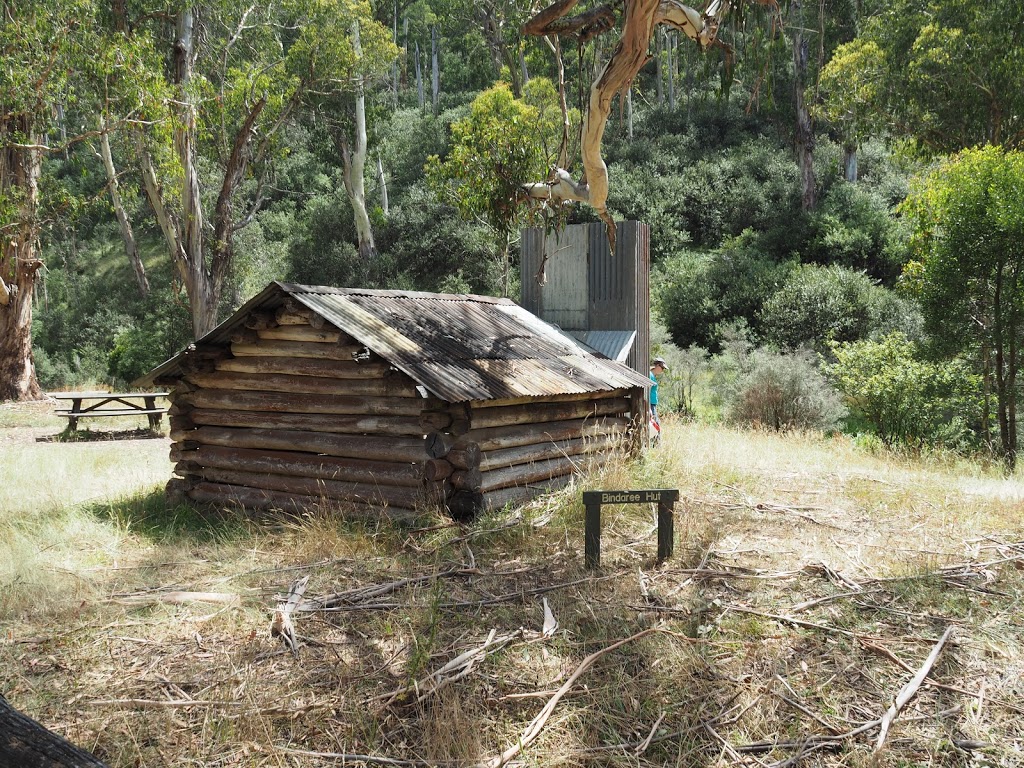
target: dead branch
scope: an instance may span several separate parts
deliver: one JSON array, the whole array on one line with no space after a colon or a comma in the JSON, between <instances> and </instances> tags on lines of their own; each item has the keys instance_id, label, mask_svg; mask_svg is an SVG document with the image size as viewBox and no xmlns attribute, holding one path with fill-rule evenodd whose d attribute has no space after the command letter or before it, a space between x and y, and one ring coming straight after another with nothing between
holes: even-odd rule
<instances>
[{"instance_id":1,"label":"dead branch","mask_svg":"<svg viewBox=\"0 0 1024 768\"><path fill-rule=\"evenodd\" d=\"M901 690L880 721L880 732L874 750L875 754L882 749L891 724L905 705L916 693L934 665L946 643L953 634L955 626L949 625L917 673Z\"/></svg>"},{"instance_id":2,"label":"dead branch","mask_svg":"<svg viewBox=\"0 0 1024 768\"><path fill-rule=\"evenodd\" d=\"M279 604L275 612L270 631L272 637L280 637L284 643L294 655L297 655L299 644L291 618L292 614L300 604L309 579L309 574L294 582L285 602Z\"/></svg>"},{"instance_id":3,"label":"dead branch","mask_svg":"<svg viewBox=\"0 0 1024 768\"><path fill-rule=\"evenodd\" d=\"M357 605L374 598L393 593L404 587L421 584L455 576L479 573L476 569L461 565L439 572L397 580L390 582L366 587L362 587L307 600L300 610L305 611L321 611L348 605Z\"/></svg>"},{"instance_id":4,"label":"dead branch","mask_svg":"<svg viewBox=\"0 0 1024 768\"><path fill-rule=\"evenodd\" d=\"M415 693L417 701L421 702L451 683L468 676L487 654L498 650L524 635L523 629L496 638L496 630L492 629L484 643L462 653L426 677L396 690L369 698L368 702L383 700L385 706L406 698L410 693Z\"/></svg>"},{"instance_id":5,"label":"dead branch","mask_svg":"<svg viewBox=\"0 0 1024 768\"><path fill-rule=\"evenodd\" d=\"M534 741L544 727L560 700L583 674L601 657L623 646L660 630L656 628L649 628L612 644L589 655L550 699L527 727L516 743L500 754L478 764L473 768L500 768L506 764Z\"/></svg>"}]
</instances>

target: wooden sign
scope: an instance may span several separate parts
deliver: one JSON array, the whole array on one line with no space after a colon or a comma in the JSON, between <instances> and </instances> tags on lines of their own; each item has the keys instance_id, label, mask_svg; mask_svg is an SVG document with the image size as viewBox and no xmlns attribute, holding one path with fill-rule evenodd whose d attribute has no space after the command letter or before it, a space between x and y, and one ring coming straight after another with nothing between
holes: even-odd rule
<instances>
[{"instance_id":1,"label":"wooden sign","mask_svg":"<svg viewBox=\"0 0 1024 768\"><path fill-rule=\"evenodd\" d=\"M666 560L672 555L674 543L674 531L673 508L679 496L679 489L653 489L649 490L613 490L587 491L583 493L583 500L586 508L585 525L585 564L589 569L600 565L601 506L606 504L658 503L658 546L657 557L659 562Z\"/></svg>"}]
</instances>

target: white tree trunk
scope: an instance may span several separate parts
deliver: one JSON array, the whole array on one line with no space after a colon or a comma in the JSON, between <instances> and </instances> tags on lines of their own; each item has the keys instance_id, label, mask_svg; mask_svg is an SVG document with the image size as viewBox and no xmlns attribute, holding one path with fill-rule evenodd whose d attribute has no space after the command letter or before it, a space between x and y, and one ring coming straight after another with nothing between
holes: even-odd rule
<instances>
[{"instance_id":1,"label":"white tree trunk","mask_svg":"<svg viewBox=\"0 0 1024 768\"><path fill-rule=\"evenodd\" d=\"M112 204L121 234L126 254L133 270L141 296L149 295L150 287L144 265L141 259L131 223L121 197L110 145L109 136L104 117L100 114L99 119L100 147L100 155L107 177L109 190Z\"/></svg>"},{"instance_id":2,"label":"white tree trunk","mask_svg":"<svg viewBox=\"0 0 1024 768\"><path fill-rule=\"evenodd\" d=\"M415 44L415 71L418 100L418 105L421 110L425 107L425 99L422 73L421 56L418 41Z\"/></svg>"},{"instance_id":3,"label":"white tree trunk","mask_svg":"<svg viewBox=\"0 0 1024 768\"><path fill-rule=\"evenodd\" d=\"M381 158L379 154L377 156L377 180L380 191L381 197L382 212L385 217L389 217L389 202L386 178Z\"/></svg>"},{"instance_id":4,"label":"white tree trunk","mask_svg":"<svg viewBox=\"0 0 1024 768\"><path fill-rule=\"evenodd\" d=\"M365 167L367 155L367 137L365 107L365 92L363 76L359 73L356 78L355 113L355 136L354 147L350 147L347 139L343 140L342 149L345 188L352 205L358 240L358 250L361 258L365 260L372 258L376 251L372 227L366 206L365 187ZM362 56L358 22L353 22L351 34L357 65Z\"/></svg>"},{"instance_id":5,"label":"white tree trunk","mask_svg":"<svg viewBox=\"0 0 1024 768\"><path fill-rule=\"evenodd\" d=\"M807 69L807 44L799 21L801 5L800 0L792 0L790 10L793 21L794 96L796 117L795 134L795 148L800 171L802 192L801 203L803 211L810 211L816 208L817 204L816 180L813 165L814 138L812 117L805 103L804 94Z\"/></svg>"},{"instance_id":6,"label":"white tree trunk","mask_svg":"<svg viewBox=\"0 0 1024 768\"><path fill-rule=\"evenodd\" d=\"M437 28L435 25L431 30L431 81L432 107L435 117L438 113L439 103L440 74L439 71L439 45L437 32Z\"/></svg>"}]
</instances>

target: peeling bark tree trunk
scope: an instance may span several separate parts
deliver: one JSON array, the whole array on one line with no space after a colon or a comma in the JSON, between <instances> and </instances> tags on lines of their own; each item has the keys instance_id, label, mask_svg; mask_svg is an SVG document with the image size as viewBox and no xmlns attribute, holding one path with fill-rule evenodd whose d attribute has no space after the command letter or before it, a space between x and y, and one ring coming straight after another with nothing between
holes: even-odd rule
<instances>
[{"instance_id":1,"label":"peeling bark tree trunk","mask_svg":"<svg viewBox=\"0 0 1024 768\"><path fill-rule=\"evenodd\" d=\"M179 256L184 258L177 265L189 298L194 336L200 338L215 327L218 296L206 271L203 237L205 223L200 192L199 178L195 163L196 110L190 90L192 72L196 57L194 33L195 15L190 7L179 12L173 55L174 82L177 87L177 112L173 135L174 147L182 169L183 181L178 239L180 245Z\"/></svg>"},{"instance_id":2,"label":"peeling bark tree trunk","mask_svg":"<svg viewBox=\"0 0 1024 768\"><path fill-rule=\"evenodd\" d=\"M576 201L589 204L606 224L609 242L614 246L615 224L607 209L608 171L600 149L613 97L631 83L648 58L647 52L657 24L665 24L681 32L704 49L716 44L721 18L728 9L728 2L713 2L704 15L676 0L631 0L625 4L620 38L608 61L591 86L588 109L584 117L581 142L583 173L578 183L565 168L553 168L548 180L524 185L524 190L529 197L555 202ZM570 34L585 42L612 28L616 22L612 5L600 6L575 18L566 18L580 0L557 0L526 23L522 29L523 34L536 36ZM777 0L754 0L759 3L777 8Z\"/></svg>"},{"instance_id":3,"label":"peeling bark tree trunk","mask_svg":"<svg viewBox=\"0 0 1024 768\"><path fill-rule=\"evenodd\" d=\"M100 142L100 155L107 177L111 201L120 230L127 258L132 267L140 294L144 297L150 293L150 287L143 263L138 248L131 223L121 197L108 134L104 117L100 115L99 120Z\"/></svg>"},{"instance_id":4,"label":"peeling bark tree trunk","mask_svg":"<svg viewBox=\"0 0 1024 768\"><path fill-rule=\"evenodd\" d=\"M24 115L11 115L0 118L0 196L17 201L16 220L4 223L0 235L0 400L40 400L43 395L35 374L31 341L33 291L38 271L43 265L36 255L37 232L38 187L41 171L42 149L37 147L41 140L34 128L31 118ZM25 142L23 147L7 145L15 141Z\"/></svg>"},{"instance_id":5,"label":"peeling bark tree trunk","mask_svg":"<svg viewBox=\"0 0 1024 768\"><path fill-rule=\"evenodd\" d=\"M354 147L350 146L347 136L341 137L341 150L344 174L344 183L353 211L358 240L358 253L365 262L376 255L375 243L371 223L366 206L365 185L365 167L367 155L367 139L364 84L362 75L356 75L355 114L355 140ZM362 55L358 22L352 24L352 41L357 64Z\"/></svg>"},{"instance_id":6,"label":"peeling bark tree trunk","mask_svg":"<svg viewBox=\"0 0 1024 768\"><path fill-rule=\"evenodd\" d=\"M239 224L234 221L233 197L254 159L252 145L258 121L266 105L266 97L258 99L249 109L234 139L210 223L206 219L202 203L199 174L196 165L196 112L191 83L197 53L195 47L195 12L189 7L178 14L173 52L173 82L176 88L173 136L174 149L181 167L180 211L174 211L167 203L151 156L140 133L137 138L144 188L189 301L194 336L198 339L216 327L218 307L233 259L233 233L251 219L252 214Z\"/></svg>"}]
</instances>

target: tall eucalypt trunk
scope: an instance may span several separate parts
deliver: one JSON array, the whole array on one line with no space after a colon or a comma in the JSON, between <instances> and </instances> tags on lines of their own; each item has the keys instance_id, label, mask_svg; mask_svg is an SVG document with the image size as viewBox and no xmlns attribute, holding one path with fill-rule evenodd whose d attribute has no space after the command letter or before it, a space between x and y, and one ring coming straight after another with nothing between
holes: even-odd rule
<instances>
[{"instance_id":1,"label":"tall eucalypt trunk","mask_svg":"<svg viewBox=\"0 0 1024 768\"><path fill-rule=\"evenodd\" d=\"M189 298L194 336L200 338L215 327L219 292L206 268L203 240L205 222L201 198L198 172L196 166L196 109L191 91L191 80L197 53L195 35L196 14L192 7L186 7L178 14L173 54L173 81L176 89L175 100L176 110L173 133L174 149L181 167L182 178L181 199L181 215L175 235L178 242L171 250L179 273Z\"/></svg>"},{"instance_id":2,"label":"tall eucalypt trunk","mask_svg":"<svg viewBox=\"0 0 1024 768\"><path fill-rule=\"evenodd\" d=\"M0 118L0 202L12 214L0 220L0 401L41 399L43 395L35 374L31 344L32 304L33 290L39 269L43 266L36 253L38 234L37 215L42 154L41 139L35 130L30 117L23 114L5 115ZM0 102L0 113L6 112Z\"/></svg>"},{"instance_id":3,"label":"tall eucalypt trunk","mask_svg":"<svg viewBox=\"0 0 1024 768\"><path fill-rule=\"evenodd\" d=\"M808 45L802 31L800 0L792 0L790 6L792 21L790 26L793 31L794 91L796 120L795 129L795 149L801 180L801 207L805 212L814 210L817 206L817 194L816 181L813 164L813 155L815 142L812 118L805 102L804 94L806 86L808 59Z\"/></svg>"},{"instance_id":4,"label":"tall eucalypt trunk","mask_svg":"<svg viewBox=\"0 0 1024 768\"><path fill-rule=\"evenodd\" d=\"M344 134L340 140L343 165L344 185L352 207L358 240L358 251L361 258L366 261L374 257L376 250L372 227L366 204L365 185L365 168L367 157L367 139L364 79L362 73L356 73L355 107L355 129L354 146ZM361 65L362 51L360 41L358 22L353 22L351 33L357 68Z\"/></svg>"},{"instance_id":5,"label":"tall eucalypt trunk","mask_svg":"<svg viewBox=\"0 0 1024 768\"><path fill-rule=\"evenodd\" d=\"M581 146L583 173L579 181L574 180L568 170L558 167L552 169L547 180L523 185L528 197L559 203L567 201L583 202L591 206L606 224L609 242L614 244L615 224L607 208L609 184L607 167L601 153L601 145L613 98L630 85L641 68L648 60L648 48L658 25L666 25L683 33L705 50L718 43L717 36L722 19L730 7L729 0L712 0L703 13L676 0L630 0L625 5L620 38L609 59L591 86L588 108L583 120ZM537 36L567 34L585 42L615 26L615 11L611 4L601 6L575 17L566 18L580 0L558 0L528 20L522 29L523 34ZM760 4L778 8L776 0L754 0Z\"/></svg>"},{"instance_id":6,"label":"tall eucalypt trunk","mask_svg":"<svg viewBox=\"0 0 1024 768\"><path fill-rule=\"evenodd\" d=\"M215 205L212 221L207 222L202 205L200 179L196 164L197 112L191 85L192 74L197 54L195 44L195 11L190 6L178 14L173 52L173 81L175 86L173 142L181 173L180 211L176 211L166 202L153 160L142 136L138 136L138 152L145 190L189 300L194 335L198 340L217 325L218 306L233 258L233 234L240 225L233 221L233 196L251 164L253 156L252 143L258 120L266 105L266 97L261 98L251 105L234 140ZM208 249L206 238L211 235Z\"/></svg>"},{"instance_id":7,"label":"tall eucalypt trunk","mask_svg":"<svg viewBox=\"0 0 1024 768\"><path fill-rule=\"evenodd\" d=\"M101 114L98 119L99 139L100 147L98 153L103 164L108 179L108 189L127 257L133 269L140 295L144 297L150 293L150 287L129 217L121 197L117 173L113 158L105 117Z\"/></svg>"}]
</instances>

